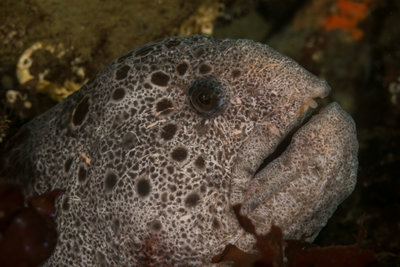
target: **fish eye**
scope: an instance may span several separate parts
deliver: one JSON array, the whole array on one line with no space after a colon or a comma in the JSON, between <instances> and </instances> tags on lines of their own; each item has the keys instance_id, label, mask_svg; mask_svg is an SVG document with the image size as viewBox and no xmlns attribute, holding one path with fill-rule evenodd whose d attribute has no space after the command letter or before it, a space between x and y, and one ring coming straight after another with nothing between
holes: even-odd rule
<instances>
[{"instance_id":1,"label":"fish eye","mask_svg":"<svg viewBox=\"0 0 400 267\"><path fill-rule=\"evenodd\" d=\"M212 79L208 78L204 78L195 81L192 85L189 90L189 95L190 101L194 109L200 113L206 115L210 115L219 109L223 101L221 86L218 82Z\"/></svg>"}]
</instances>

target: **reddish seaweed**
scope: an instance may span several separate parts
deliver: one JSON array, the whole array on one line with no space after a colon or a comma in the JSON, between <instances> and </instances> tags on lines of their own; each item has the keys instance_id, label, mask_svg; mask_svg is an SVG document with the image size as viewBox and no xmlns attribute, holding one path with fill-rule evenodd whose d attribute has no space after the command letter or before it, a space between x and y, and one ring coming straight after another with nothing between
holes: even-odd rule
<instances>
[{"instance_id":1,"label":"reddish seaweed","mask_svg":"<svg viewBox=\"0 0 400 267\"><path fill-rule=\"evenodd\" d=\"M61 195L63 191L58 189L51 191L39 196L32 197L28 199L28 205L24 205L24 199L20 187L14 184L0 183L0 258L1 266L37 266L42 263L50 256L54 249L57 241L57 233L53 219L55 211L54 203L56 198Z\"/></svg>"}]
</instances>

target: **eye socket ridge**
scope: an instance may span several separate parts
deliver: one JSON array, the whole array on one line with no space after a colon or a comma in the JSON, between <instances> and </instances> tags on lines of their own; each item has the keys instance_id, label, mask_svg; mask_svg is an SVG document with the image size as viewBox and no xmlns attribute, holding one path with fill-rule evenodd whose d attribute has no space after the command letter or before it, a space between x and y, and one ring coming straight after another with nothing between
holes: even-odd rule
<instances>
[{"instance_id":1,"label":"eye socket ridge","mask_svg":"<svg viewBox=\"0 0 400 267\"><path fill-rule=\"evenodd\" d=\"M216 112L221 106L223 102L223 91L222 87L219 82L212 78L208 77L204 77L195 81L189 88L189 96L190 102L192 106L195 110L201 114L206 115L210 115Z\"/></svg>"}]
</instances>

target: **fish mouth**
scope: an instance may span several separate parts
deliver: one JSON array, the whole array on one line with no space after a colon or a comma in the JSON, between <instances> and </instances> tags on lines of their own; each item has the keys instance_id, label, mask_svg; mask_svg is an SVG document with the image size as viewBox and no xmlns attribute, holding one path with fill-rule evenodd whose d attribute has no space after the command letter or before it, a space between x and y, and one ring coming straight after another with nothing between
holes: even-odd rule
<instances>
[{"instance_id":1,"label":"fish mouth","mask_svg":"<svg viewBox=\"0 0 400 267\"><path fill-rule=\"evenodd\" d=\"M273 161L281 156L283 152L287 149L291 142L294 135L297 132L310 121L313 116L318 114L326 108L331 103L329 99L325 97L327 96L323 95L312 99L305 104L303 104L299 111L301 119L298 124L291 129L279 142L273 152L263 159L254 173L253 179L265 168Z\"/></svg>"},{"instance_id":2,"label":"fish mouth","mask_svg":"<svg viewBox=\"0 0 400 267\"><path fill-rule=\"evenodd\" d=\"M248 140L248 147L253 148L253 154L249 156L252 151L245 147L237 164L231 189L231 205L242 204L241 214L246 216L252 220L258 232L266 234L272 224L278 225L282 228L286 238L301 238L309 235L309 241L313 239L342 200L350 194L354 188L356 180L358 146L354 121L337 103L317 100L326 97L330 89L326 86L323 90L319 89L301 104L294 121L287 127L286 132L276 136L274 141L269 140L274 131L270 125L259 130L257 134Z\"/></svg>"},{"instance_id":3,"label":"fish mouth","mask_svg":"<svg viewBox=\"0 0 400 267\"><path fill-rule=\"evenodd\" d=\"M293 137L297 132L301 131L304 126L310 121L312 117L320 113L323 109L327 107L330 103L321 99L317 101L319 103L317 107L310 107L305 114L301 122L290 130L277 145L273 152L263 159L261 163L255 171L251 178L243 203L242 212L246 214L247 213L257 208L257 202L254 202L254 199L261 198L253 193L257 192L260 193L261 190L258 188L260 180L265 177L265 171L272 162L279 159L279 158L288 148L292 141Z\"/></svg>"}]
</instances>

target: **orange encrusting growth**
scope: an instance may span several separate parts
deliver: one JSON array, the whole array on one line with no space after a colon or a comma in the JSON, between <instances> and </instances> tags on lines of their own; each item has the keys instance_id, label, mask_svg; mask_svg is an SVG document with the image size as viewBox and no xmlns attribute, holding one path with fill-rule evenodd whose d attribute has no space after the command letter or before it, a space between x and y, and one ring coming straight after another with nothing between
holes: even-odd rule
<instances>
[{"instance_id":1,"label":"orange encrusting growth","mask_svg":"<svg viewBox=\"0 0 400 267\"><path fill-rule=\"evenodd\" d=\"M347 32L351 35L354 40L359 40L363 36L363 32L357 26L358 23L366 18L370 9L370 4L372 0L366 0L357 2L353 0L338 0L336 3L337 11L326 18L323 22L323 27L325 31L331 31L337 29L341 29Z\"/></svg>"}]
</instances>

